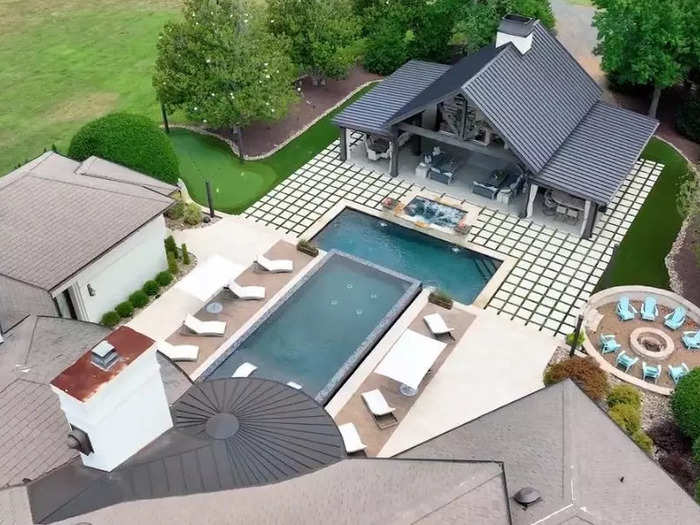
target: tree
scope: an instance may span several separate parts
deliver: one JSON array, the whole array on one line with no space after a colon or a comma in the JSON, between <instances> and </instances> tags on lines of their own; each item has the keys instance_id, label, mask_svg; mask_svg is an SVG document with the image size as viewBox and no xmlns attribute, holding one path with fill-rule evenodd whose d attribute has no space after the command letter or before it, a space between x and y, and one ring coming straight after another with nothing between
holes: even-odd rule
<instances>
[{"instance_id":1,"label":"tree","mask_svg":"<svg viewBox=\"0 0 700 525\"><path fill-rule=\"evenodd\" d=\"M254 121L279 119L283 117L296 96L292 85L296 77L295 68L288 55L287 40L273 35L267 29L263 11L257 2L250 3L246 0L184 0L182 21L166 24L159 37L157 57L153 83L158 98L168 111L180 109L192 120L217 128L230 128L238 142L239 153L243 159L242 128Z\"/></svg>"},{"instance_id":2,"label":"tree","mask_svg":"<svg viewBox=\"0 0 700 525\"><path fill-rule=\"evenodd\" d=\"M615 76L616 81L636 85L652 85L654 89L648 114L655 117L662 90L684 80L691 67L700 61L700 45L696 33L700 18L697 0L593 0L597 10L593 18L593 25L598 29L598 44L593 52L602 56L602 70Z\"/></svg>"},{"instance_id":3,"label":"tree","mask_svg":"<svg viewBox=\"0 0 700 525\"><path fill-rule=\"evenodd\" d=\"M457 21L454 29L456 40L462 43L466 52L471 53L494 41L496 32L501 19L507 14L514 13L537 19L548 29L553 29L555 21L549 0L477 0L462 3L457 13Z\"/></svg>"},{"instance_id":4,"label":"tree","mask_svg":"<svg viewBox=\"0 0 700 525\"><path fill-rule=\"evenodd\" d=\"M291 58L302 74L311 74L315 86L327 78L338 78L344 76L357 59L361 51L360 30L359 18L355 15L349 0L268 0L269 25L273 34L287 37L291 44Z\"/></svg>"}]
</instances>

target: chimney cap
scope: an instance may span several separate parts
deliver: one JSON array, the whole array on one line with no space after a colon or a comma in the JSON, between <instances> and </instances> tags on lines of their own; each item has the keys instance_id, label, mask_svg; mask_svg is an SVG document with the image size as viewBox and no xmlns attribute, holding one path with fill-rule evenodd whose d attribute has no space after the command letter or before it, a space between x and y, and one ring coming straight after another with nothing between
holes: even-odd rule
<instances>
[{"instance_id":1,"label":"chimney cap","mask_svg":"<svg viewBox=\"0 0 700 525\"><path fill-rule=\"evenodd\" d=\"M516 14L507 14L502 19L497 30L500 32L515 36L526 37L531 34L534 29L535 19Z\"/></svg>"},{"instance_id":2,"label":"chimney cap","mask_svg":"<svg viewBox=\"0 0 700 525\"><path fill-rule=\"evenodd\" d=\"M534 488L529 486L522 488L513 495L515 501L522 505L526 507L531 504L535 503L541 499L540 493Z\"/></svg>"}]
</instances>

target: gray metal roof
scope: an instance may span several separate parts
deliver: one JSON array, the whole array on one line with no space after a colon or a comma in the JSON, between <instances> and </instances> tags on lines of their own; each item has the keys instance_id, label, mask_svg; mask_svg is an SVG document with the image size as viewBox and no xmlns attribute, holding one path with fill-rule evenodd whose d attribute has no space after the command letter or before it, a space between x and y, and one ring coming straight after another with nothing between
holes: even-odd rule
<instances>
[{"instance_id":1,"label":"gray metal roof","mask_svg":"<svg viewBox=\"0 0 700 525\"><path fill-rule=\"evenodd\" d=\"M24 478L34 479L74 458L77 454L66 446L68 425L57 398L48 385L51 380L109 333L106 327L91 323L53 317L30 316L4 335L5 342L0 345L0 487L9 484L21 483ZM168 399L173 400L180 396L191 383L180 369L159 355L159 361Z\"/></svg>"},{"instance_id":2,"label":"gray metal roof","mask_svg":"<svg viewBox=\"0 0 700 525\"><path fill-rule=\"evenodd\" d=\"M555 189L560 189L604 205L610 201L624 180L658 125L658 121L637 113L602 102L597 102L582 120L533 181Z\"/></svg>"},{"instance_id":3,"label":"gray metal roof","mask_svg":"<svg viewBox=\"0 0 700 525\"><path fill-rule=\"evenodd\" d=\"M589 524L620 523L640 525L657 523L660 515L669 523L700 523L700 507L592 401L569 379L516 401L411 449L400 456L409 458L462 459L490 458L503 461L510 498L521 488L531 485L541 493L542 501L523 509L516 504L512 505L513 522L517 525L544 522L551 524L584 522Z\"/></svg>"},{"instance_id":4,"label":"gray metal roof","mask_svg":"<svg viewBox=\"0 0 700 525\"><path fill-rule=\"evenodd\" d=\"M484 113L489 121L532 172L539 172L601 95L601 90L570 54L540 23L536 22L534 27L532 47L524 56L511 44L484 68L465 83L464 90L469 99Z\"/></svg>"},{"instance_id":5,"label":"gray metal roof","mask_svg":"<svg viewBox=\"0 0 700 525\"><path fill-rule=\"evenodd\" d=\"M32 513L36 521L51 522L75 516L120 502L200 493L248 487L277 482L308 473L338 461L345 456L342 438L330 415L308 395L280 383L258 378L229 378L194 384L172 407L174 427L165 433L110 473L104 473L83 467L79 461L74 461L30 484L28 489Z\"/></svg>"},{"instance_id":6,"label":"gray metal roof","mask_svg":"<svg viewBox=\"0 0 700 525\"><path fill-rule=\"evenodd\" d=\"M411 60L405 64L358 100L350 105L333 118L333 122L339 126L379 134L388 134L387 122L393 117L394 113L402 108L450 67L446 65L415 60Z\"/></svg>"},{"instance_id":7,"label":"gray metal roof","mask_svg":"<svg viewBox=\"0 0 700 525\"><path fill-rule=\"evenodd\" d=\"M81 164L52 152L48 152L0 179L0 274L50 291L164 211L172 204L172 200L157 192L134 183L119 182L76 173Z\"/></svg>"}]
</instances>

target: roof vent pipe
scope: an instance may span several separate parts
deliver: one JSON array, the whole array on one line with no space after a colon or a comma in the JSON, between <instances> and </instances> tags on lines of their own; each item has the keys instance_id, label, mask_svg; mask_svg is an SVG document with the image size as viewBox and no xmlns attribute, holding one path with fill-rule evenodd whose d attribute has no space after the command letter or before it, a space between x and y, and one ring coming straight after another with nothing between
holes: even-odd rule
<instances>
[{"instance_id":1,"label":"roof vent pipe","mask_svg":"<svg viewBox=\"0 0 700 525\"><path fill-rule=\"evenodd\" d=\"M509 14L503 17L499 25L496 37L496 48L500 47L509 43L513 43L521 54L525 54L531 48L532 43L535 19L530 18L515 14Z\"/></svg>"},{"instance_id":2,"label":"roof vent pipe","mask_svg":"<svg viewBox=\"0 0 700 525\"><path fill-rule=\"evenodd\" d=\"M104 370L110 369L118 359L118 355L114 347L107 341L103 340L91 350L91 362L96 366Z\"/></svg>"},{"instance_id":3,"label":"roof vent pipe","mask_svg":"<svg viewBox=\"0 0 700 525\"><path fill-rule=\"evenodd\" d=\"M532 487L524 487L515 493L513 497L516 502L522 505L526 510L528 506L541 500L541 495L537 490Z\"/></svg>"}]
</instances>

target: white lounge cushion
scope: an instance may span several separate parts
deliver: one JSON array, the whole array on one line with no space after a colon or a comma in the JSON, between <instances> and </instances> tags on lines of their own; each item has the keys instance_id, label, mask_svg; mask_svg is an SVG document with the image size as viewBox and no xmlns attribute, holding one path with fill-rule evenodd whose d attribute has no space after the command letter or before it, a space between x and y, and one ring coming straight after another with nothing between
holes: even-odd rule
<instances>
[{"instance_id":1,"label":"white lounge cushion","mask_svg":"<svg viewBox=\"0 0 700 525\"><path fill-rule=\"evenodd\" d=\"M173 361L196 361L198 357L199 347L196 345L174 345L160 339L157 343L157 348L160 352Z\"/></svg>"},{"instance_id":2,"label":"white lounge cushion","mask_svg":"<svg viewBox=\"0 0 700 525\"><path fill-rule=\"evenodd\" d=\"M425 323L433 334L434 335L441 335L449 333L454 329L448 327L441 315L438 313L434 313L426 316L424 318Z\"/></svg>"},{"instance_id":3,"label":"white lounge cushion","mask_svg":"<svg viewBox=\"0 0 700 525\"><path fill-rule=\"evenodd\" d=\"M299 384L293 381L290 381L286 383L287 385L295 389L300 390L303 388L302 385Z\"/></svg>"},{"instance_id":4,"label":"white lounge cushion","mask_svg":"<svg viewBox=\"0 0 700 525\"><path fill-rule=\"evenodd\" d=\"M246 377L250 376L258 367L249 362L245 362L238 367L234 372L231 377L235 378Z\"/></svg>"},{"instance_id":5,"label":"white lounge cushion","mask_svg":"<svg viewBox=\"0 0 700 525\"><path fill-rule=\"evenodd\" d=\"M379 389L375 389L361 394L364 401L371 412L376 416L384 416L394 412L395 408L389 406L385 398Z\"/></svg>"},{"instance_id":6,"label":"white lounge cushion","mask_svg":"<svg viewBox=\"0 0 700 525\"><path fill-rule=\"evenodd\" d=\"M342 436L346 450L346 452L350 454L361 451L366 449L367 447L362 441L356 428L353 423L347 423L339 426L338 428Z\"/></svg>"},{"instance_id":7,"label":"white lounge cushion","mask_svg":"<svg viewBox=\"0 0 700 525\"><path fill-rule=\"evenodd\" d=\"M220 321L202 321L190 314L189 313L186 317L184 322L185 326L193 332L199 335L224 335L226 326L226 322Z\"/></svg>"},{"instance_id":8,"label":"white lounge cushion","mask_svg":"<svg viewBox=\"0 0 700 525\"><path fill-rule=\"evenodd\" d=\"M235 280L230 280L226 287L238 298L246 300L260 300L265 298L265 288L261 286L242 286L235 282Z\"/></svg>"},{"instance_id":9,"label":"white lounge cushion","mask_svg":"<svg viewBox=\"0 0 700 525\"><path fill-rule=\"evenodd\" d=\"M274 260L266 258L264 255L259 255L257 258L257 263L263 268L267 271L276 273L289 272L293 272L293 261L286 259L280 259Z\"/></svg>"}]
</instances>

